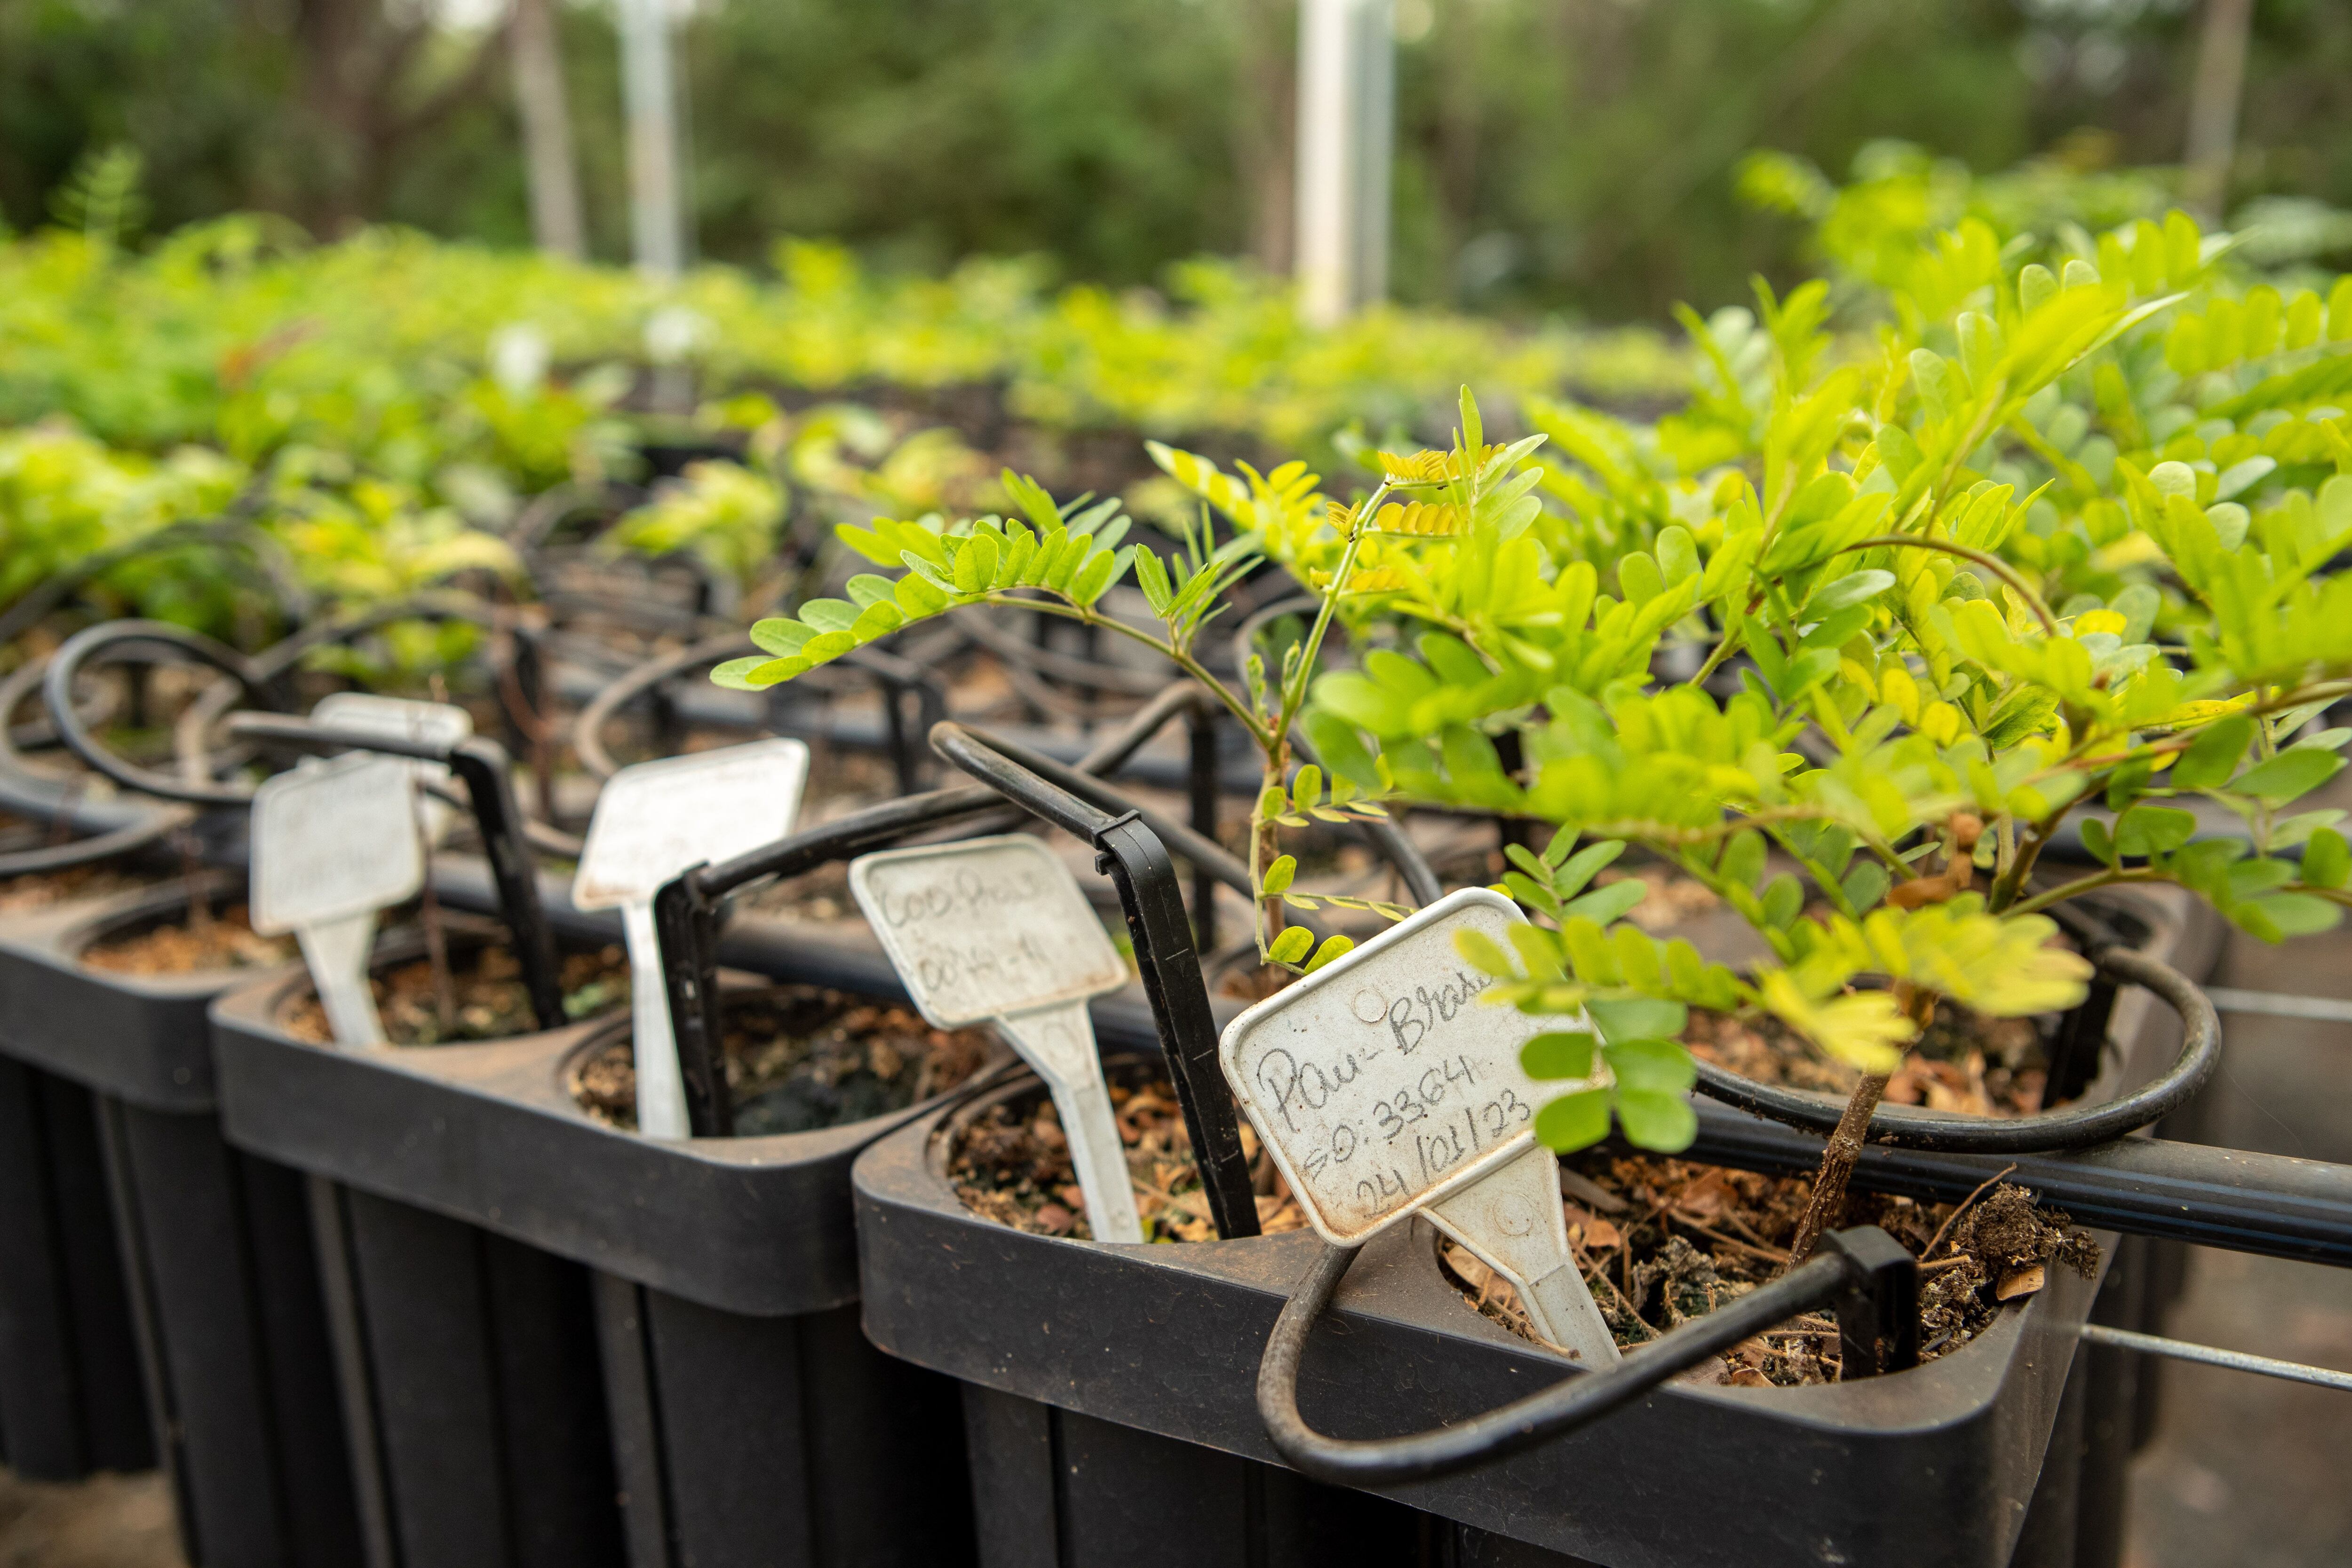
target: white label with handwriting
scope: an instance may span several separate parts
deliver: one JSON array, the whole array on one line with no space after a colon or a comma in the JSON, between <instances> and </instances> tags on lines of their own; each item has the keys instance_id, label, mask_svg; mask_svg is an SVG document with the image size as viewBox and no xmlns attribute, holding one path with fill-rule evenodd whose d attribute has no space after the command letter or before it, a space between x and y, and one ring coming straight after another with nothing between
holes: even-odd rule
<instances>
[{"instance_id":1,"label":"white label with handwriting","mask_svg":"<svg viewBox=\"0 0 2352 1568\"><path fill-rule=\"evenodd\" d=\"M1124 986L1129 973L1066 866L1035 838L1017 835L873 853L850 864L851 889L924 1017L942 1029L992 1022L1047 1087L1055 1104L1094 1240L1139 1244L1143 1238L1129 1173L1085 1002L1089 997Z\"/></svg>"},{"instance_id":2,"label":"white label with handwriting","mask_svg":"<svg viewBox=\"0 0 2352 1568\"><path fill-rule=\"evenodd\" d=\"M925 1017L940 1028L954 1028L1092 996L1124 986L1129 973L1066 865L1037 839L1018 835L872 854L852 863L852 890Z\"/></svg>"},{"instance_id":3,"label":"white label with handwriting","mask_svg":"<svg viewBox=\"0 0 2352 1568\"><path fill-rule=\"evenodd\" d=\"M1508 927L1525 920L1512 901L1486 889L1457 891L1234 1019L1221 1037L1221 1057L1229 1081L1317 1231L1334 1243L1351 1246L1496 1169L1532 1145L1534 1112L1563 1086L1529 1080L1519 1063L1524 1042L1557 1024L1479 1000L1491 982L1456 952L1454 935L1473 929L1507 944Z\"/></svg>"}]
</instances>

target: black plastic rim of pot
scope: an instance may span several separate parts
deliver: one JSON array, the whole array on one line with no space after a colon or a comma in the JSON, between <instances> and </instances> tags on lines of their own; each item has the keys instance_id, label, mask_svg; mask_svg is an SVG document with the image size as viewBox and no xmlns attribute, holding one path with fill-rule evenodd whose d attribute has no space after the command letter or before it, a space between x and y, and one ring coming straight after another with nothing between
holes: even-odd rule
<instances>
[{"instance_id":1,"label":"black plastic rim of pot","mask_svg":"<svg viewBox=\"0 0 2352 1568\"><path fill-rule=\"evenodd\" d=\"M1315 1431L1300 1417L1295 1397L1298 1366L1307 1335L1358 1252L1356 1247L1329 1246L1284 1308L1261 1364L1257 1394L1262 1415L1284 1457L1311 1477L1335 1482L1433 1478L1474 1467L1601 1418L1681 1371L1790 1316L1836 1300L1851 1368L1859 1339L1847 1325L1861 1315L1850 1303L1864 1287L1895 1298L1879 1315L1899 1314L1902 1299L1910 1303L1908 1362L1899 1354L1885 1370L1901 1370L1916 1360L1916 1266L1903 1287L1892 1285L1891 1239L1875 1231L1831 1237L1832 1256L1817 1256L1732 1304L1672 1331L1636 1361L1555 1385L1446 1427L1394 1438L1335 1440ZM2137 979L2179 1015L2185 1042L2181 1056L2154 1084L2095 1106L2054 1113L2077 1128L2115 1130L2090 1141L2105 1142L2176 1108L2209 1077L2219 1057L2218 1026L2210 1001L2183 975L2146 954L2111 950L2099 955L2102 966L2122 978ZM1991 1144L1996 1152L2051 1152L2042 1145ZM1881 1371L1875 1354L1860 1363ZM1948 1137L1941 1152L1955 1152Z\"/></svg>"},{"instance_id":2,"label":"black plastic rim of pot","mask_svg":"<svg viewBox=\"0 0 2352 1568\"><path fill-rule=\"evenodd\" d=\"M570 1065L628 1028L625 1013L499 1041L345 1051L297 1040L275 1022L280 1005L306 984L299 977L273 977L222 994L210 1011L226 1133L239 1147L361 1191L428 1210L702 1305L756 1318L828 1310L856 1300L857 1269L848 1169L860 1148L966 1092L970 1085L879 1118L810 1131L738 1138L649 1139L600 1121L578 1103L568 1084ZM814 984L903 1004L906 996L881 957L802 938L793 944L792 963L761 980ZM1128 1046L1157 1043L1132 1008L1097 1007L1096 1024L1107 1040Z\"/></svg>"},{"instance_id":3,"label":"black plastic rim of pot","mask_svg":"<svg viewBox=\"0 0 2352 1568\"><path fill-rule=\"evenodd\" d=\"M208 870L92 900L73 900L0 922L0 1051L142 1109L173 1114L214 1110L214 1073L205 1017L210 1003L222 992L259 979L289 975L294 963L157 975L96 970L81 961L89 948L127 930L168 919L197 895L217 903L243 898L243 876L226 870Z\"/></svg>"}]
</instances>

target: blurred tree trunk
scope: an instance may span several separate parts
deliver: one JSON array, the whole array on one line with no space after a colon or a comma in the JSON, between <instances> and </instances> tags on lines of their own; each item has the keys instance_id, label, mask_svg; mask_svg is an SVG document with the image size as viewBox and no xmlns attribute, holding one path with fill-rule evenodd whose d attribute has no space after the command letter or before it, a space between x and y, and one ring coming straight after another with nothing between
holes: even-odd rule
<instances>
[{"instance_id":1,"label":"blurred tree trunk","mask_svg":"<svg viewBox=\"0 0 2352 1568\"><path fill-rule=\"evenodd\" d=\"M501 53L498 33L487 29L466 60L429 89L415 79L437 32L427 6L390 6L383 0L292 0L282 22L293 44L297 102L320 139L308 150L314 161L298 214L315 233L336 235L379 215L401 155L457 110L479 98L494 78Z\"/></svg>"},{"instance_id":2,"label":"blurred tree trunk","mask_svg":"<svg viewBox=\"0 0 2352 1568\"><path fill-rule=\"evenodd\" d=\"M578 259L585 251L579 179L551 0L515 0L508 31L515 93L522 127L534 240L541 249Z\"/></svg>"},{"instance_id":3,"label":"blurred tree trunk","mask_svg":"<svg viewBox=\"0 0 2352 1568\"><path fill-rule=\"evenodd\" d=\"M2223 221L2242 101L2252 0L2207 0L2189 105L2185 153L2187 174L2184 191L2187 205L2209 227Z\"/></svg>"},{"instance_id":4,"label":"blurred tree trunk","mask_svg":"<svg viewBox=\"0 0 2352 1568\"><path fill-rule=\"evenodd\" d=\"M1297 72L1295 41L1297 25L1296 0L1240 0L1239 89L1234 136L1237 174L1247 204L1246 241L1249 255L1271 275L1288 276L1294 257Z\"/></svg>"}]
</instances>

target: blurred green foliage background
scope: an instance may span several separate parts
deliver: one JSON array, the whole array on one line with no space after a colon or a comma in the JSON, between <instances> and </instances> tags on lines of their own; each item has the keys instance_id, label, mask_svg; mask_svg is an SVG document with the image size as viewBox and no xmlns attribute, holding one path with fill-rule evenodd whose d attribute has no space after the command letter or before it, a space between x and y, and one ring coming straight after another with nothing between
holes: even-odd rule
<instances>
[{"instance_id":1,"label":"blurred green foliage background","mask_svg":"<svg viewBox=\"0 0 2352 1568\"><path fill-rule=\"evenodd\" d=\"M1794 153L1842 182L1887 138L1990 172L2042 153L2076 170L2179 162L2201 14L2189 0L1401 0L1394 288L1399 299L1519 314L1558 310L1598 320L1658 319L1675 300L1709 307L1746 297L1748 276L1799 277L1805 223L1738 197L1740 155L1758 147ZM698 240L704 257L757 263L781 234L836 237L883 268L935 270L971 254L1044 254L1066 279L1152 283L1179 258L1221 252L1286 265L1295 4L1280 0L702 0L684 28ZM116 143L139 151L151 229L239 208L281 212L321 237L379 219L502 243L530 239L513 94L490 0L0 0L0 215L21 230L56 214L84 159ZM2231 205L2285 195L2352 208L2352 7L2338 0L2255 0ZM564 0L559 20L594 253L620 259L627 247L617 61L609 3Z\"/></svg>"}]
</instances>

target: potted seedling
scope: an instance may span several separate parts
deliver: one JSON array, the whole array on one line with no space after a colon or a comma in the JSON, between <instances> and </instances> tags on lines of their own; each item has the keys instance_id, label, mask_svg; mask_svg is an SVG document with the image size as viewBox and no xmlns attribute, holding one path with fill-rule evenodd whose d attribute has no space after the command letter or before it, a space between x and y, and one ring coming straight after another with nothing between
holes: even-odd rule
<instances>
[{"instance_id":1,"label":"potted seedling","mask_svg":"<svg viewBox=\"0 0 2352 1568\"><path fill-rule=\"evenodd\" d=\"M2179 883L2258 936L2325 928L2344 899L2346 855L2330 816L2281 810L2337 771L2336 732L2307 733L2348 661L2324 567L2352 520L2352 483L2313 463L2242 471L2231 483L2263 510L2214 497L2191 458L2125 454L2104 480L2042 434L2096 416L2129 437L2134 408L2181 395L2157 356L2160 315L2184 289L2217 289L2192 229L2138 227L2054 271L1958 236L1900 310L1893 350L1845 363L1829 351L1821 290L1772 300L1745 379L1712 329L1701 345L1722 361L1706 397L1648 434L1566 408L1544 412L1572 461L1534 468L1535 439L1490 448L1469 402L1452 449L1383 458L1381 488L1330 517L1171 454L1167 466L1239 521L1293 524L1248 536L1295 563L1326 602L1278 689L1313 691L1306 714L1325 763L1357 789L1548 818L1560 828L1542 853L1521 848L1505 886L1536 919L1461 942L1486 999L1559 1022L1528 1040L1521 1068L1558 1085L1529 1127L1556 1150L1591 1145L1616 1128L1633 1145L1679 1151L1699 1132L1689 1088L1832 1135L1806 1202L1773 1249L1793 1268L1844 1213L1846 1175L1865 1138L1950 1150L2058 1150L2104 1141L2180 1107L2211 1069L2210 1007L2123 932L2185 922L2093 901L2133 883ZM986 524L922 538L894 532L910 576L770 636L778 657L731 679L786 679L909 617L970 603L1013 602L1045 558L1043 589L1079 618L1117 557L1054 581L1074 528ZM1911 1044L1938 1025L1983 1055L1967 1020L2059 1015L2088 996L2094 971L2162 996L2101 1028L2048 1031L2081 1106L1992 1120L1879 1104ZM1736 970L1622 920L1643 889L1596 875L1636 843L1752 924L1762 956ZM1686 1050L1694 1010L1785 1039L1795 1055L1860 1070L1844 1103L1742 1078ZM2079 1320L2088 1291L2019 1262L1972 1289L2032 1302L1992 1321ZM2313 400L2337 363L2321 344L2279 375L2215 404L2249 423ZM2005 1553L2048 1427L2031 1420L1998 1459L2010 1508L1980 1549ZM2098 865L2084 875L2035 879L2042 851L2075 816ZM1349 672L1315 669L1321 629L1344 612L1371 647ZM2197 793L2231 805L2246 830L2208 838L2174 798ZM1323 801L1319 777L1308 800L1266 794L1260 826ZM2156 1013L2184 1017L2188 1047L2169 1068ZM1167 651L1181 659L1189 605L1171 585ZM2026 1404L2056 1405L2046 1363ZM1666 633L1696 657L1653 660ZM1269 958L1322 956L1262 937ZM1379 647L1381 622L1414 634Z\"/></svg>"}]
</instances>

